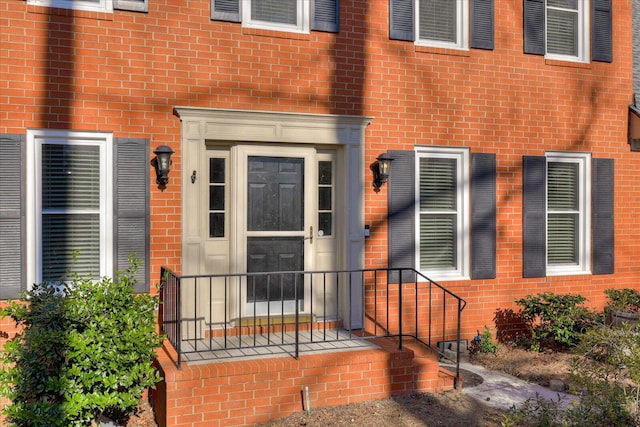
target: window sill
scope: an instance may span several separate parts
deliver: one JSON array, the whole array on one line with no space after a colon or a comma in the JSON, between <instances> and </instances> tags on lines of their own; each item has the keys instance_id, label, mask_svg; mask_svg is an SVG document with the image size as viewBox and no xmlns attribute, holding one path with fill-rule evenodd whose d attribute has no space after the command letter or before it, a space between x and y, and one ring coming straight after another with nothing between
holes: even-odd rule
<instances>
[{"instance_id":1,"label":"window sill","mask_svg":"<svg viewBox=\"0 0 640 427\"><path fill-rule=\"evenodd\" d=\"M247 35L252 35L264 37L286 39L299 40L303 40L310 41L312 36L308 33L302 33L290 32L282 30L269 29L246 27L242 27L242 34Z\"/></svg>"},{"instance_id":2,"label":"window sill","mask_svg":"<svg viewBox=\"0 0 640 427\"><path fill-rule=\"evenodd\" d=\"M51 15L90 19L106 21L113 21L113 12L104 12L84 10L59 8L36 5L27 5L27 12L30 13L46 15Z\"/></svg>"},{"instance_id":3,"label":"window sill","mask_svg":"<svg viewBox=\"0 0 640 427\"><path fill-rule=\"evenodd\" d=\"M553 59L545 59L545 65L561 67L569 68L590 69L592 68L592 64L588 63L568 61Z\"/></svg>"}]
</instances>

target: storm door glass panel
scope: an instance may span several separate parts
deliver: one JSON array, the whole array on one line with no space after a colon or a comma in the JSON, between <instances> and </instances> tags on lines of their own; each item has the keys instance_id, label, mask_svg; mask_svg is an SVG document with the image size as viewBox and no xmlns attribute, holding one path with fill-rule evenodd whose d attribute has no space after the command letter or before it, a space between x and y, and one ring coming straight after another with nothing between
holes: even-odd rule
<instances>
[{"instance_id":1,"label":"storm door glass panel","mask_svg":"<svg viewBox=\"0 0 640 427\"><path fill-rule=\"evenodd\" d=\"M297 8L300 7L299 0L252 0L251 5L251 19L253 20L273 23L297 25Z\"/></svg>"},{"instance_id":2,"label":"storm door glass panel","mask_svg":"<svg viewBox=\"0 0 640 427\"><path fill-rule=\"evenodd\" d=\"M419 177L420 205L419 231L420 243L419 249L421 270L452 269L457 267L457 208L457 160L452 158L420 158L420 179Z\"/></svg>"},{"instance_id":3,"label":"storm door glass panel","mask_svg":"<svg viewBox=\"0 0 640 427\"><path fill-rule=\"evenodd\" d=\"M319 236L331 236L333 233L333 182L333 162L329 161L318 161L318 232Z\"/></svg>"},{"instance_id":4,"label":"storm door glass panel","mask_svg":"<svg viewBox=\"0 0 640 427\"><path fill-rule=\"evenodd\" d=\"M579 212L579 167L577 163L559 162L548 162L547 199L548 207L548 236L547 255L549 264L578 264L578 252L579 240L578 236Z\"/></svg>"},{"instance_id":5,"label":"storm door glass panel","mask_svg":"<svg viewBox=\"0 0 640 427\"><path fill-rule=\"evenodd\" d=\"M456 43L457 27L457 1L447 0L429 0L429 1L419 1L419 39L437 41Z\"/></svg>"},{"instance_id":6,"label":"storm door glass panel","mask_svg":"<svg viewBox=\"0 0 640 427\"><path fill-rule=\"evenodd\" d=\"M42 248L42 280L52 282L68 279L71 272L96 278L100 276L100 146L90 145L42 144L41 202L42 210L41 228Z\"/></svg>"},{"instance_id":7,"label":"storm door glass panel","mask_svg":"<svg viewBox=\"0 0 640 427\"><path fill-rule=\"evenodd\" d=\"M297 158L249 156L248 160L247 243L247 272L276 272L299 271L304 270L304 159ZM303 300L303 279L301 274L281 273L265 275L250 276L247 282L247 298L249 303L280 301L297 299Z\"/></svg>"}]
</instances>

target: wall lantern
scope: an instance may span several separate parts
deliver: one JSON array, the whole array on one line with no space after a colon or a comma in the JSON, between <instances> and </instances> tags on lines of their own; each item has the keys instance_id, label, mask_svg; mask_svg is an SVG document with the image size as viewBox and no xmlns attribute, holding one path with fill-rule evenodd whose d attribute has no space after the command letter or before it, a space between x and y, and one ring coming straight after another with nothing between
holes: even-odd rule
<instances>
[{"instance_id":1,"label":"wall lantern","mask_svg":"<svg viewBox=\"0 0 640 427\"><path fill-rule=\"evenodd\" d=\"M373 174L373 186L375 193L379 192L383 184L387 182L389 175L391 163L394 159L387 153L382 153L384 154L379 155L374 163L371 164L370 168Z\"/></svg>"},{"instance_id":2,"label":"wall lantern","mask_svg":"<svg viewBox=\"0 0 640 427\"><path fill-rule=\"evenodd\" d=\"M154 164L156 171L157 178L156 179L156 183L161 186L165 186L168 182L168 175L170 171L171 161L171 156L174 152L170 147L165 145L161 145L153 152L156 156Z\"/></svg>"}]
</instances>

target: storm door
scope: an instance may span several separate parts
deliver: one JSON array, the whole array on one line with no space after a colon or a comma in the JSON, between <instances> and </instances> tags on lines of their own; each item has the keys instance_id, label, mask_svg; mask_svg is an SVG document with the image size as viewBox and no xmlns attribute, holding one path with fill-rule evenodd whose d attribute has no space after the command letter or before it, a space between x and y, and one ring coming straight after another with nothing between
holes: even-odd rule
<instances>
[{"instance_id":1,"label":"storm door","mask_svg":"<svg viewBox=\"0 0 640 427\"><path fill-rule=\"evenodd\" d=\"M285 273L291 271L303 271L310 268L310 253L313 242L313 228L309 213L310 205L304 201L314 199L308 194L312 188L305 183L312 166L312 158L301 150L299 156L247 155L246 218L246 273L273 272L266 275L248 275L246 289L247 314L262 314L294 313L296 301L300 310L304 310L305 290L304 276L301 274Z\"/></svg>"}]
</instances>

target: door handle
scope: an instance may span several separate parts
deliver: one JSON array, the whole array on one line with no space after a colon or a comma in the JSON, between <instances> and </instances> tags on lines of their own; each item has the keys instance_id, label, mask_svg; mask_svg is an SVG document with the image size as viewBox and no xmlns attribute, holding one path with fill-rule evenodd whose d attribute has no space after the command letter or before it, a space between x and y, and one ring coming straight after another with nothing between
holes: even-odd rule
<instances>
[{"instance_id":1,"label":"door handle","mask_svg":"<svg viewBox=\"0 0 640 427\"><path fill-rule=\"evenodd\" d=\"M310 240L310 244L313 244L313 237L314 239L313 230L313 226L310 226L309 231L309 235L308 237L304 237L304 240Z\"/></svg>"}]
</instances>

